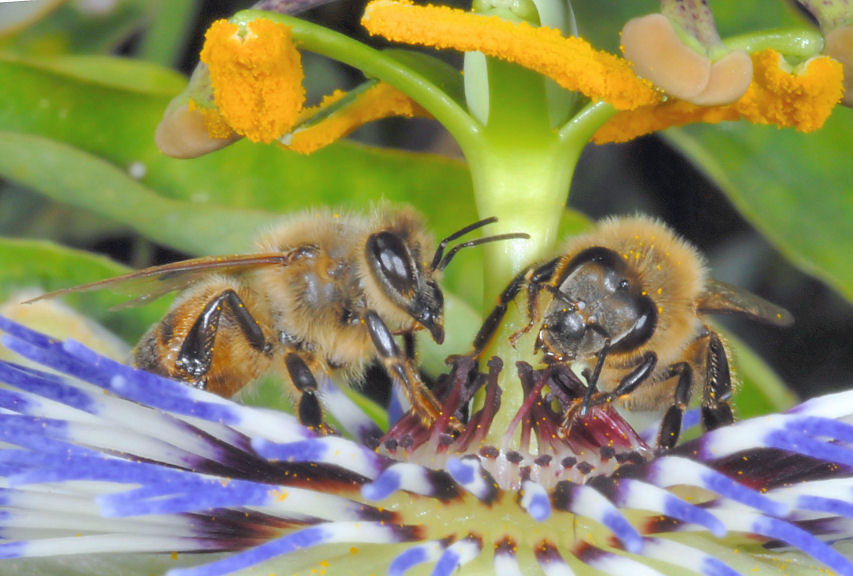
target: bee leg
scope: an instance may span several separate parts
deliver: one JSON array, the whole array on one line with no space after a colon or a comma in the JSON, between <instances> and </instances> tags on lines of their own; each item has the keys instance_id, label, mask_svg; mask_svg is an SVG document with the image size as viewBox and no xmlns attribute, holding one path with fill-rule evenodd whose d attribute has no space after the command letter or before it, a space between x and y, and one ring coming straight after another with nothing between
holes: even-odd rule
<instances>
[{"instance_id":1,"label":"bee leg","mask_svg":"<svg viewBox=\"0 0 853 576\"><path fill-rule=\"evenodd\" d=\"M706 357L706 375L703 389L702 418L704 427L708 430L712 430L724 425L731 424L734 418L731 407L728 401L732 394L732 385L728 359L725 347L719 336L713 332L709 332Z\"/></svg>"},{"instance_id":2,"label":"bee leg","mask_svg":"<svg viewBox=\"0 0 853 576\"><path fill-rule=\"evenodd\" d=\"M390 331L375 311L369 310L363 316L374 345L387 372L396 383L402 385L412 405L413 409L426 424L431 424L438 419L442 411L441 405L422 381L415 370L411 361L400 350Z\"/></svg>"},{"instance_id":3,"label":"bee leg","mask_svg":"<svg viewBox=\"0 0 853 576\"><path fill-rule=\"evenodd\" d=\"M664 450L668 450L675 446L679 438L682 425L683 414L689 402L692 385L692 369L688 362L679 362L667 367L662 376L661 380L665 380L673 377L678 376L672 405L667 410L662 419L657 441L658 447Z\"/></svg>"},{"instance_id":4,"label":"bee leg","mask_svg":"<svg viewBox=\"0 0 853 576\"><path fill-rule=\"evenodd\" d=\"M496 332L502 321L507 311L508 304L514 300L520 292L522 287L527 281L526 277L530 270L526 268L516 275L499 296L498 303L490 313L481 326L474 340L473 346L474 350L472 356L476 358L480 355Z\"/></svg>"},{"instance_id":5,"label":"bee leg","mask_svg":"<svg viewBox=\"0 0 853 576\"><path fill-rule=\"evenodd\" d=\"M416 343L414 333L415 332L409 331L402 333L404 348L404 352L407 359L414 362L416 355Z\"/></svg>"},{"instance_id":6,"label":"bee leg","mask_svg":"<svg viewBox=\"0 0 853 576\"><path fill-rule=\"evenodd\" d=\"M200 315L188 332L181 346L176 362L177 368L195 379L202 379L211 367L215 339L222 313L229 313L246 338L251 347L260 352L269 351L269 345L259 325L234 290L228 289L206 304Z\"/></svg>"},{"instance_id":7,"label":"bee leg","mask_svg":"<svg viewBox=\"0 0 853 576\"><path fill-rule=\"evenodd\" d=\"M647 351L642 357L641 363L629 373L622 378L616 388L609 392L600 393L596 392L596 384L609 346L606 346L599 355L599 359L593 372L588 378L588 385L583 399L576 403L568 409L560 428L559 432L563 438L568 434L572 424L577 416L584 417L590 407L613 402L631 394L652 375L657 363L657 355L651 351Z\"/></svg>"},{"instance_id":8,"label":"bee leg","mask_svg":"<svg viewBox=\"0 0 853 576\"><path fill-rule=\"evenodd\" d=\"M482 325L475 338L473 356L478 358L499 327L507 311L509 303L517 297L524 285L528 284L528 324L509 338L513 345L522 335L528 332L535 324L538 313L538 295L542 285L550 280L559 261L557 258L537 268L527 267L517 274L499 296L498 303L493 309Z\"/></svg>"},{"instance_id":9,"label":"bee leg","mask_svg":"<svg viewBox=\"0 0 853 576\"><path fill-rule=\"evenodd\" d=\"M539 314L539 296L542 289L547 289L554 293L558 292L556 288L548 284L560 259L558 258L547 263L534 270L530 275L528 282L528 294L527 305L528 323L509 337L510 344L515 347L517 341L531 330L538 320Z\"/></svg>"},{"instance_id":10,"label":"bee leg","mask_svg":"<svg viewBox=\"0 0 853 576\"><path fill-rule=\"evenodd\" d=\"M312 372L301 356L294 352L290 352L285 355L284 362L291 380L300 395L297 412L299 420L302 425L315 430L325 431L326 427L323 423L323 413L317 393L319 388Z\"/></svg>"}]
</instances>

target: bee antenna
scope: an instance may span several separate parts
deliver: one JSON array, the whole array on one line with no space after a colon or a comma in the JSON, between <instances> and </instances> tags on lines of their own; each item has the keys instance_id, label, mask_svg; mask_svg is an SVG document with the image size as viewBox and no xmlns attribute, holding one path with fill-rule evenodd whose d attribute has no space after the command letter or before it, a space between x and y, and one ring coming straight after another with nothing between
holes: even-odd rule
<instances>
[{"instance_id":1,"label":"bee antenna","mask_svg":"<svg viewBox=\"0 0 853 576\"><path fill-rule=\"evenodd\" d=\"M431 266L431 270L440 270L444 268L438 268L441 261L446 245L450 242L472 231L492 223L497 222L497 217L490 217L476 222L465 227L455 232L441 240L436 249Z\"/></svg>"},{"instance_id":2,"label":"bee antenna","mask_svg":"<svg viewBox=\"0 0 853 576\"><path fill-rule=\"evenodd\" d=\"M455 255L463 248L474 246L496 241L516 239L528 239L531 237L526 233L506 233L477 239L458 244L452 247L440 261L432 266L432 270L440 271L445 269Z\"/></svg>"}]
</instances>

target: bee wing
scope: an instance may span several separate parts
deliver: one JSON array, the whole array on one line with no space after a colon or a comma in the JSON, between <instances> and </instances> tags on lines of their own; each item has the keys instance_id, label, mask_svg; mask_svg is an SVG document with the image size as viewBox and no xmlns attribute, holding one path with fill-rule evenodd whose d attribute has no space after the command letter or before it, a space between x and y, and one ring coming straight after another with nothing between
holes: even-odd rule
<instances>
[{"instance_id":1,"label":"bee wing","mask_svg":"<svg viewBox=\"0 0 853 576\"><path fill-rule=\"evenodd\" d=\"M112 278L49 292L24 302L29 303L41 300L55 298L66 294L109 289L134 297L117 308L141 304L158 298L170 292L182 289L213 273L234 274L259 267L289 264L303 248L298 248L287 252L203 257L142 269Z\"/></svg>"},{"instance_id":2,"label":"bee wing","mask_svg":"<svg viewBox=\"0 0 853 576\"><path fill-rule=\"evenodd\" d=\"M705 313L732 313L743 314L760 321L779 326L790 326L794 321L793 316L786 310L756 295L735 286L717 280L709 279L706 285L706 291L698 298L698 311Z\"/></svg>"}]
</instances>

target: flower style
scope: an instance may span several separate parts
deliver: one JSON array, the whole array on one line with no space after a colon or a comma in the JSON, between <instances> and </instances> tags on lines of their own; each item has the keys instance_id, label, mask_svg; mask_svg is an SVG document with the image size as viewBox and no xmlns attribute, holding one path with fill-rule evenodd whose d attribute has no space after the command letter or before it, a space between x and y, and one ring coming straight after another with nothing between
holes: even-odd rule
<instances>
[{"instance_id":1,"label":"flower style","mask_svg":"<svg viewBox=\"0 0 853 576\"><path fill-rule=\"evenodd\" d=\"M59 342L1 318L4 345L42 367L0 363L3 447L0 451L3 490L0 554L9 569L46 568L53 556L75 556L90 561L102 554L157 552L170 576L213 576L254 567L259 573L404 574L424 563L436 574L538 574L582 573L590 567L606 574L657 574L686 569L702 574L814 573L819 565L839 574L853 574L853 563L827 542L849 540L853 481L853 393L816 398L783 414L753 419L708 434L658 456L610 407L597 407L562 440L552 433L561 416L540 394L546 386L571 399L576 392L570 373L557 367L540 371L521 364L517 373L528 399L515 416L524 440L516 446L483 444L492 411L502 403L497 378L502 362L493 359L487 375L476 372L472 360L460 357L439 383L447 409L455 409L483 386L490 400L455 439L440 425L425 431L414 418L404 418L376 445L375 426L337 394L326 406L365 443L312 433L286 413L249 407L113 362L72 341ZM536 455L527 450L531 441L540 445Z\"/></svg>"}]
</instances>

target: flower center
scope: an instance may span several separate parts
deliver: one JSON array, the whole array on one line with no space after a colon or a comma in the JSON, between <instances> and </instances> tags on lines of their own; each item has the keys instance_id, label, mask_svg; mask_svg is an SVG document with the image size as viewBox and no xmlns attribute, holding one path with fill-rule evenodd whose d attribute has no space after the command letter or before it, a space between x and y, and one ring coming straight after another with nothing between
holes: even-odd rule
<instances>
[{"instance_id":1,"label":"flower center","mask_svg":"<svg viewBox=\"0 0 853 576\"><path fill-rule=\"evenodd\" d=\"M415 415L407 414L381 440L379 450L399 461L411 462L435 469L446 469L459 459L477 459L501 490L518 490L526 480L536 481L548 490L564 480L580 483L591 477L615 472L622 464L645 462L651 458L652 450L610 404L592 406L585 416L575 415L567 422L566 415L584 397L585 386L566 365L553 365L539 371L520 361L517 369L525 400L517 410L499 446L485 443L495 414L501 409L501 390L497 383L503 365L497 357L490 360L488 374L478 371L472 358L461 356L455 358L451 372L439 378L434 389L441 401L443 417L426 429ZM480 388L485 388L486 399L483 408L471 415L467 414L469 403Z\"/></svg>"}]
</instances>

